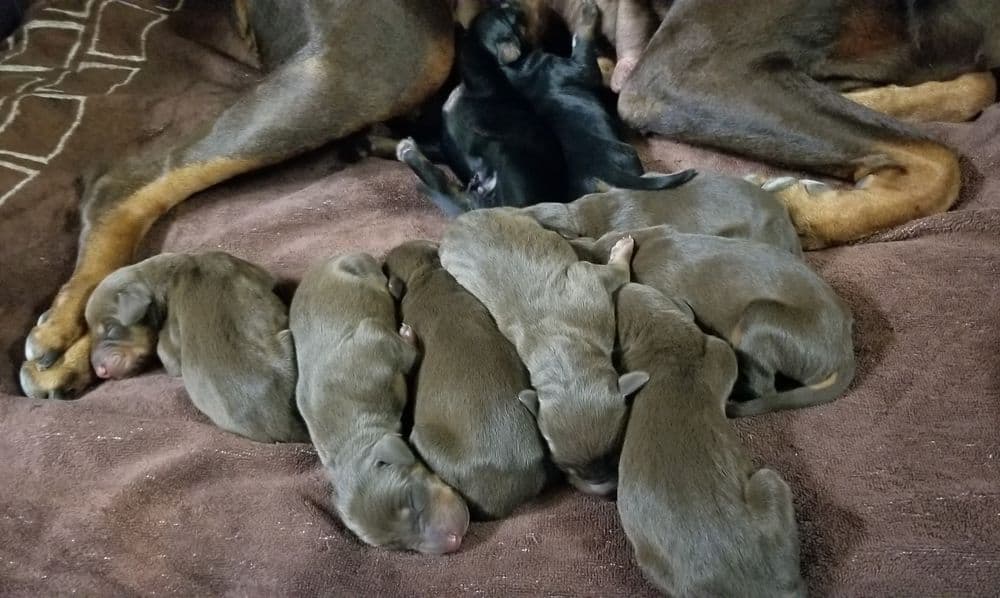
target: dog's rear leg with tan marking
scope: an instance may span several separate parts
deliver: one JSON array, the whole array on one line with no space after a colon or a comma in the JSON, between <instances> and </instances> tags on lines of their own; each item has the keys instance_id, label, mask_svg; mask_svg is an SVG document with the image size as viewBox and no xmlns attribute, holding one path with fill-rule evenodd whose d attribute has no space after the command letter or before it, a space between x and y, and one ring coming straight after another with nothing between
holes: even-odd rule
<instances>
[{"instance_id":1,"label":"dog's rear leg with tan marking","mask_svg":"<svg viewBox=\"0 0 1000 598\"><path fill-rule=\"evenodd\" d=\"M683 23L667 18L651 41L621 93L617 108L626 122L645 132L654 132L688 143L717 147L771 162L851 180L859 188L834 190L817 185L790 187L781 192L806 249L848 242L919 217L949 209L959 194L960 176L956 154L943 145L930 140L903 123L852 102L833 89L813 79L794 62L782 60L767 52L770 44L762 44L754 54L754 45L696 44L699 18L708 24L724 16L694 2L693 7L712 14L686 14ZM759 34L761 39L783 34L773 24L748 22L743 37ZM734 83L739 82L739 94L732 92Z\"/></svg>"},{"instance_id":2,"label":"dog's rear leg with tan marking","mask_svg":"<svg viewBox=\"0 0 1000 598\"><path fill-rule=\"evenodd\" d=\"M931 141L906 140L895 142L883 142L873 146L877 153L857 167L853 175L856 185L849 189L838 189L810 180L797 181L783 177L763 186L774 191L787 207L805 249L816 249L831 245L860 239L874 232L896 226L921 217L946 211L953 205L959 194L961 182L957 155L950 149ZM792 184L783 185L782 180Z\"/></svg>"},{"instance_id":3,"label":"dog's rear leg with tan marking","mask_svg":"<svg viewBox=\"0 0 1000 598\"><path fill-rule=\"evenodd\" d=\"M186 142L164 154L125 161L98 179L86 193L79 253L73 276L59 291L45 319L34 328L26 341L26 361L21 370L22 389L31 397L64 397L82 389L92 380L82 312L91 292L107 274L131 262L143 236L158 218L190 195L234 176L279 161L413 109L445 81L453 59L452 17L446 3L432 4L385 1L352 5L356 12L327 30L330 40L352 40L372 47L337 53L335 41L329 41L318 54L295 54L295 58L272 71L263 81ZM359 55L379 57L363 69L352 62ZM388 35L398 43L380 43ZM367 34L352 34L355 28Z\"/></svg>"},{"instance_id":4,"label":"dog's rear leg with tan marking","mask_svg":"<svg viewBox=\"0 0 1000 598\"><path fill-rule=\"evenodd\" d=\"M966 73L950 81L924 83L912 86L891 85L849 92L843 95L849 99L870 109L905 120L917 122L964 122L970 120L996 101L997 83L991 72Z\"/></svg>"}]
</instances>

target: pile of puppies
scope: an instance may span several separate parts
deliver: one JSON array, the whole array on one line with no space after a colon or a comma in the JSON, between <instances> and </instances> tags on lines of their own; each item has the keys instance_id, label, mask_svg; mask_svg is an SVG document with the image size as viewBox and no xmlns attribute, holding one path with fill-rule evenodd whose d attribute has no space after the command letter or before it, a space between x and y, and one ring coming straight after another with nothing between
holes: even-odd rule
<instances>
[{"instance_id":1,"label":"pile of puppies","mask_svg":"<svg viewBox=\"0 0 1000 598\"><path fill-rule=\"evenodd\" d=\"M472 211L452 221L439 245L413 240L390 251L381 262L367 254L349 254L320 262L307 271L286 312L267 271L224 253L161 255L113 273L94 292L85 315L94 335L93 366L102 378L134 375L155 351L169 372L181 375L194 403L220 427L260 441L312 440L333 484L333 508L348 528L368 544L436 553L458 550L470 518L502 518L539 492L559 468L576 487L595 494L616 491L621 521L647 579L669 594L773 596L803 594L791 490L775 471L754 468L725 417L812 405L834 399L853 378L852 319L846 304L804 263L787 211L771 193L739 179L703 174L681 187L656 191L615 189L571 202ZM402 430L403 413L412 401L413 429Z\"/></svg>"}]
</instances>

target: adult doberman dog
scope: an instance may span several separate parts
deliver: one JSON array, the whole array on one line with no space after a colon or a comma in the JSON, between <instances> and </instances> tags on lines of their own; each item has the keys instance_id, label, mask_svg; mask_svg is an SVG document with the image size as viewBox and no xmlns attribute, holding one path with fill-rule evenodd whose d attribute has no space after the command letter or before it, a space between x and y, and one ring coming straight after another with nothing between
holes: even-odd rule
<instances>
[{"instance_id":1,"label":"adult doberman dog","mask_svg":"<svg viewBox=\"0 0 1000 598\"><path fill-rule=\"evenodd\" d=\"M995 80L984 70L1000 67L1000 11L992 0L955 0L946 4L920 0L777 0L752 6L733 0L597 0L604 16L602 30L621 49L643 48L619 98L618 111L633 127L692 143L709 145L768 161L853 180L857 188L841 190L798 180L780 191L807 248L847 242L910 219L948 209L956 199L961 181L955 152L875 110L930 119L969 117L995 98ZM235 0L236 11L268 74L215 120L165 154L128 158L95 180L83 193L82 228L76 270L28 336L20 383L32 397L67 397L83 389L92 379L83 310L90 292L107 274L131 261L141 238L159 216L194 193L236 175L271 164L409 111L432 95L446 80L454 56L453 9L458 0ZM550 8L567 20L579 18L581 0L524 0L538 15ZM650 10L661 24L646 46L639 15ZM840 92L871 85L884 87L844 95Z\"/></svg>"}]
</instances>

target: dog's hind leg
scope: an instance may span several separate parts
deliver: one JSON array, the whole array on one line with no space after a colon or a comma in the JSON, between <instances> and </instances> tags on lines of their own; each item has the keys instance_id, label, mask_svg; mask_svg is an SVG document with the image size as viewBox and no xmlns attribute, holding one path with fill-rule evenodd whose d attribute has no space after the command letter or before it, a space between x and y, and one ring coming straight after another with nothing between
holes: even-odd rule
<instances>
[{"instance_id":1,"label":"dog's hind leg","mask_svg":"<svg viewBox=\"0 0 1000 598\"><path fill-rule=\"evenodd\" d=\"M870 109L908 121L919 122L964 122L972 119L996 101L997 85L995 77L989 71L963 74L953 80L940 82L934 81L911 86L890 85L849 92L843 95L849 99Z\"/></svg>"},{"instance_id":2,"label":"dog's hind leg","mask_svg":"<svg viewBox=\"0 0 1000 598\"><path fill-rule=\"evenodd\" d=\"M857 184L857 188L839 189L794 185L777 192L787 206L805 248L810 249L851 241L922 216L947 210L959 196L960 174L956 153L939 142L929 140L905 125L850 101L834 90L814 80L776 49L783 34L772 20L764 24L748 19L740 36L757 40L751 45L728 44L720 32L714 43L706 43L704 26L720 27L720 19L737 18L737 13L727 16L706 3L689 5L694 10L716 11L711 14L679 14L663 22L623 89L617 108L627 123L643 131L654 132L686 142L717 147L767 161L850 179Z\"/></svg>"},{"instance_id":3,"label":"dog's hind leg","mask_svg":"<svg viewBox=\"0 0 1000 598\"><path fill-rule=\"evenodd\" d=\"M316 53L300 51L183 144L164 153L124 160L98 179L84 194L82 229L76 266L70 280L60 289L45 320L29 333L21 375L22 389L31 397L56 397L80 390L93 380L86 348L78 350L86 333L82 311L91 292L107 274L131 261L144 234L161 215L194 193L239 174L273 163L413 109L446 79L454 56L452 18L447 3L384 2L359 2L350 6L350 15L337 13ZM362 69L355 61L363 55L370 60ZM351 44L350 52L336 50L344 44Z\"/></svg>"}]
</instances>

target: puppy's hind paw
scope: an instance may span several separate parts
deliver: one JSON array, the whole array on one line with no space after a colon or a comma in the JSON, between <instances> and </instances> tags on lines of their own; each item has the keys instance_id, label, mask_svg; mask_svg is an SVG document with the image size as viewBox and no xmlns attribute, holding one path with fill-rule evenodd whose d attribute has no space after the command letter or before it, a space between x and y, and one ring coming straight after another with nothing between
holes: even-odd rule
<instances>
[{"instance_id":1,"label":"puppy's hind paw","mask_svg":"<svg viewBox=\"0 0 1000 598\"><path fill-rule=\"evenodd\" d=\"M608 261L609 264L621 264L628 265L631 261L635 246L634 238L630 235L626 235L620 239L612 246Z\"/></svg>"},{"instance_id":2,"label":"puppy's hind paw","mask_svg":"<svg viewBox=\"0 0 1000 598\"><path fill-rule=\"evenodd\" d=\"M396 155L398 160L402 162L406 162L406 155L417 150L417 145L414 139L409 137L400 140L396 147Z\"/></svg>"},{"instance_id":3,"label":"puppy's hind paw","mask_svg":"<svg viewBox=\"0 0 1000 598\"><path fill-rule=\"evenodd\" d=\"M403 323L400 328L399 331L400 336L407 342L415 346L416 344L416 335L414 331L410 325Z\"/></svg>"}]
</instances>

